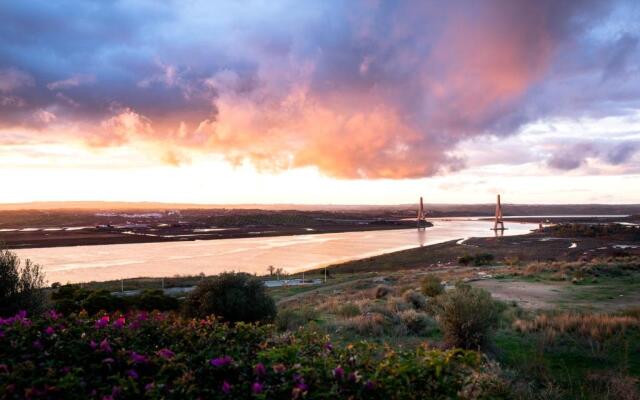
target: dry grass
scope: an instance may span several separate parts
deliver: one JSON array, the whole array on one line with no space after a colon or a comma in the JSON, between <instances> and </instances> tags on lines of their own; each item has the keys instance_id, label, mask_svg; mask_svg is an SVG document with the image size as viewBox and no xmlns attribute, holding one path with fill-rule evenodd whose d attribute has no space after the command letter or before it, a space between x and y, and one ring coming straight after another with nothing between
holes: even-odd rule
<instances>
[{"instance_id":1,"label":"dry grass","mask_svg":"<svg viewBox=\"0 0 640 400\"><path fill-rule=\"evenodd\" d=\"M576 334L584 338L599 341L618 334L623 334L627 329L640 327L640 319L633 317L627 316L600 314L585 314L563 313L564 314L550 315L544 314L536 316L533 320L516 320L513 325L515 329L521 332L544 332L551 339L566 333Z\"/></svg>"}]
</instances>

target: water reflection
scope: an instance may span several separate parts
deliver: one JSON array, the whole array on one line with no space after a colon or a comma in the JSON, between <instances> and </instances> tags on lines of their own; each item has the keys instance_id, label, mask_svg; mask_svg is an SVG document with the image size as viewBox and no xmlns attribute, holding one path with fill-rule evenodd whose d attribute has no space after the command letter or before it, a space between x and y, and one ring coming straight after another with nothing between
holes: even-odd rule
<instances>
[{"instance_id":1,"label":"water reflection","mask_svg":"<svg viewBox=\"0 0 640 400\"><path fill-rule=\"evenodd\" d=\"M434 226L423 230L409 229L254 238L110 245L65 247L16 250L20 257L29 258L43 266L49 282L70 282L97 281L145 276L154 277L179 275L214 274L230 270L264 274L269 264L290 272L295 272L359 258L374 256L379 254L469 237L490 237L497 233L491 233L492 222L485 221L443 220L433 220ZM505 235L522 234L536 228L535 224L510 223Z\"/></svg>"}]
</instances>

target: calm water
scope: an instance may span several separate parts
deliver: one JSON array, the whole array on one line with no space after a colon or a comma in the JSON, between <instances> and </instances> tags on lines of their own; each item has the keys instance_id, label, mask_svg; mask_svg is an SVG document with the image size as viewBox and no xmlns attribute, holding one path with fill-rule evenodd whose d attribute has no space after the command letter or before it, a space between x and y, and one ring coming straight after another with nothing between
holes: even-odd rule
<instances>
[{"instance_id":1,"label":"calm water","mask_svg":"<svg viewBox=\"0 0 640 400\"><path fill-rule=\"evenodd\" d=\"M468 237L494 236L490 221L448 220L433 220L434 226L425 230L409 229L254 238L190 241L155 243L82 246L15 250L21 258L28 258L42 265L49 282L70 282L99 281L146 276L155 277L198 274L202 272L208 275L230 270L264 274L270 264L290 272L296 272L338 262L367 257L384 253ZM509 223L505 235L525 234L531 229L537 228L537 224Z\"/></svg>"}]
</instances>

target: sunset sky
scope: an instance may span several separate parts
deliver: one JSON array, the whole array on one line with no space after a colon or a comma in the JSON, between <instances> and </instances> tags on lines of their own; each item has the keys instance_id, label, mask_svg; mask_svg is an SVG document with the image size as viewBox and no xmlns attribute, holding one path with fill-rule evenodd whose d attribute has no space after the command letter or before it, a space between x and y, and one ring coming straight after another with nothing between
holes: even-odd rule
<instances>
[{"instance_id":1,"label":"sunset sky","mask_svg":"<svg viewBox=\"0 0 640 400\"><path fill-rule=\"evenodd\" d=\"M217 1L191 0L107 1L0 1L0 203L58 200L103 200L217 203L279 203L388 204L413 202L422 194L427 202L486 203L499 191L509 203L640 203L640 1L487 0L483 1Z\"/></svg>"}]
</instances>

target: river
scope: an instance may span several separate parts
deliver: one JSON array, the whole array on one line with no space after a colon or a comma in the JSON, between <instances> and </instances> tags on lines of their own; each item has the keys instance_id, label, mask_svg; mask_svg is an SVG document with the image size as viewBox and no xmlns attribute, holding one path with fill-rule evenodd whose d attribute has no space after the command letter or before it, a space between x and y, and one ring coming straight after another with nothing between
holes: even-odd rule
<instances>
[{"instance_id":1,"label":"river","mask_svg":"<svg viewBox=\"0 0 640 400\"><path fill-rule=\"evenodd\" d=\"M101 245L24 249L15 250L22 259L28 258L43 266L48 282L72 283L143 277L165 277L177 275L215 274L225 271L238 271L265 274L269 265L293 273L335 263L462 238L493 236L492 221L464 220L436 220L433 226L425 230L407 229L252 238ZM505 235L524 234L537 227L537 224L509 223Z\"/></svg>"}]
</instances>

